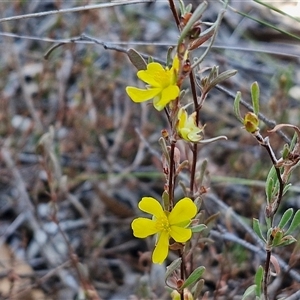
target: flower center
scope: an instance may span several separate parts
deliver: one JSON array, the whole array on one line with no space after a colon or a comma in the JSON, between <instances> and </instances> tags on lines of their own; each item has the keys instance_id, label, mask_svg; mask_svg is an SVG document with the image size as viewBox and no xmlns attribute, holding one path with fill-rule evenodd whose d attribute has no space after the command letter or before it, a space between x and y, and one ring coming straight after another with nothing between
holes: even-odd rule
<instances>
[{"instance_id":1,"label":"flower center","mask_svg":"<svg viewBox=\"0 0 300 300\"><path fill-rule=\"evenodd\" d=\"M156 221L156 227L158 230L159 231L163 231L170 232L170 225L168 220L166 216L161 216L163 217L159 217Z\"/></svg>"},{"instance_id":2,"label":"flower center","mask_svg":"<svg viewBox=\"0 0 300 300\"><path fill-rule=\"evenodd\" d=\"M165 71L161 71L155 72L154 77L155 81L159 83L162 88L164 88L168 87L171 83L171 79L172 79L171 75L170 70L163 70Z\"/></svg>"}]
</instances>

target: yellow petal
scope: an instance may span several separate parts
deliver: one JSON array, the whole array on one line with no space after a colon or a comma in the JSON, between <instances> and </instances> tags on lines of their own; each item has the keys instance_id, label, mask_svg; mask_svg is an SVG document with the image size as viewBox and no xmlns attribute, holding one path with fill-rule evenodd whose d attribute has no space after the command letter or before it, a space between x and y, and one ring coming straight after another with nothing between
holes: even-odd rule
<instances>
[{"instance_id":1,"label":"yellow petal","mask_svg":"<svg viewBox=\"0 0 300 300\"><path fill-rule=\"evenodd\" d=\"M192 236L192 232L191 229L184 228L177 226L171 226L171 230L170 235L176 242L184 242L188 241L191 237Z\"/></svg>"},{"instance_id":2,"label":"yellow petal","mask_svg":"<svg viewBox=\"0 0 300 300\"><path fill-rule=\"evenodd\" d=\"M189 198L186 197L177 202L173 209L170 213L168 217L170 225L174 225L179 224L188 220L190 220L195 216L197 212L197 208L193 201Z\"/></svg>"},{"instance_id":3,"label":"yellow petal","mask_svg":"<svg viewBox=\"0 0 300 300\"><path fill-rule=\"evenodd\" d=\"M179 122L178 125L179 129L183 128L187 119L187 111L186 113L185 109L181 108L180 109L178 113L178 118Z\"/></svg>"},{"instance_id":4,"label":"yellow petal","mask_svg":"<svg viewBox=\"0 0 300 300\"><path fill-rule=\"evenodd\" d=\"M171 80L173 84L176 84L179 70L180 66L180 62L177 55L176 55L173 60L172 69L171 67L172 76L172 80Z\"/></svg>"},{"instance_id":5,"label":"yellow petal","mask_svg":"<svg viewBox=\"0 0 300 300\"><path fill-rule=\"evenodd\" d=\"M138 103L143 102L149 100L153 98L158 94L160 93L161 89L157 88L143 89L141 89L134 87L129 86L125 88L128 95L132 100L133 101Z\"/></svg>"},{"instance_id":6,"label":"yellow petal","mask_svg":"<svg viewBox=\"0 0 300 300\"><path fill-rule=\"evenodd\" d=\"M151 63L147 65L147 70L141 70L137 72L137 77L146 83L154 87L161 87L161 83L159 79L159 74L164 74L165 71L161 64L154 62Z\"/></svg>"},{"instance_id":7,"label":"yellow petal","mask_svg":"<svg viewBox=\"0 0 300 300\"><path fill-rule=\"evenodd\" d=\"M145 218L137 218L132 221L131 226L133 231L133 235L136 237L140 238L144 238L146 237L154 234L158 232L157 231L155 224L156 224L155 221Z\"/></svg>"},{"instance_id":8,"label":"yellow petal","mask_svg":"<svg viewBox=\"0 0 300 300\"><path fill-rule=\"evenodd\" d=\"M178 86L176 85L171 85L167 87L161 92L161 93L160 97L158 97L154 98L154 102L153 103L155 108L159 111L161 111L170 101L175 100L178 96L180 92L180 90Z\"/></svg>"},{"instance_id":9,"label":"yellow petal","mask_svg":"<svg viewBox=\"0 0 300 300\"><path fill-rule=\"evenodd\" d=\"M162 217L160 216L165 216L165 214L161 205L155 198L149 197L143 197L141 201L140 201L138 205L141 210L145 212L153 215L157 218Z\"/></svg>"},{"instance_id":10,"label":"yellow petal","mask_svg":"<svg viewBox=\"0 0 300 300\"><path fill-rule=\"evenodd\" d=\"M160 235L158 239L158 241L156 245L152 255L152 259L153 263L161 264L166 258L168 254L169 248L169 235L167 232L163 231Z\"/></svg>"},{"instance_id":11,"label":"yellow petal","mask_svg":"<svg viewBox=\"0 0 300 300\"><path fill-rule=\"evenodd\" d=\"M189 136L188 136L190 132L191 131L187 128L181 128L179 131L180 136L184 139L188 141L190 141Z\"/></svg>"},{"instance_id":12,"label":"yellow petal","mask_svg":"<svg viewBox=\"0 0 300 300\"><path fill-rule=\"evenodd\" d=\"M202 131L200 129L198 130L194 130L189 133L188 134L187 136L189 141L194 142L199 142L201 140L201 136L198 134Z\"/></svg>"},{"instance_id":13,"label":"yellow petal","mask_svg":"<svg viewBox=\"0 0 300 300\"><path fill-rule=\"evenodd\" d=\"M180 90L178 86L176 85L171 85L163 89L163 90L161 94L161 101L163 102L167 102L166 104L172 100L174 100L179 96Z\"/></svg>"}]
</instances>

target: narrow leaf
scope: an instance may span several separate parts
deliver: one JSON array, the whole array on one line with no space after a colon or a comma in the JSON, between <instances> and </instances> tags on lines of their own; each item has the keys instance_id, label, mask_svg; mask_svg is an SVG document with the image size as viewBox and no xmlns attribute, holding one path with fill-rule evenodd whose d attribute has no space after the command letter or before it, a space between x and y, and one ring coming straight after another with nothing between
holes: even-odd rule
<instances>
[{"instance_id":1,"label":"narrow leaf","mask_svg":"<svg viewBox=\"0 0 300 300\"><path fill-rule=\"evenodd\" d=\"M299 18L293 16L287 13L272 5L268 3L264 3L263 1L258 0L254 0L254 2L258 3L270 9L271 10L272 10L289 18L297 22L300 22Z\"/></svg>"},{"instance_id":2,"label":"narrow leaf","mask_svg":"<svg viewBox=\"0 0 300 300\"><path fill-rule=\"evenodd\" d=\"M191 17L181 32L181 34L178 40L178 45L180 45L183 41L187 35L190 31L190 30L195 23L196 22L197 22L203 13L206 9L208 5L208 3L207 2L203 2L196 8Z\"/></svg>"},{"instance_id":3,"label":"narrow leaf","mask_svg":"<svg viewBox=\"0 0 300 300\"><path fill-rule=\"evenodd\" d=\"M288 229L285 233L285 235L287 235L291 233L299 226L300 222L300 210L298 210L295 214L289 228Z\"/></svg>"},{"instance_id":4,"label":"narrow leaf","mask_svg":"<svg viewBox=\"0 0 300 300\"><path fill-rule=\"evenodd\" d=\"M143 58L135 49L131 48L127 51L127 54L129 59L132 63L137 69L138 70L143 70L147 69L147 64L145 60Z\"/></svg>"},{"instance_id":5,"label":"narrow leaf","mask_svg":"<svg viewBox=\"0 0 300 300\"><path fill-rule=\"evenodd\" d=\"M242 123L243 123L243 118L241 117L240 110L241 93L242 92L238 91L235 98L234 103L234 113L238 120Z\"/></svg>"},{"instance_id":6,"label":"narrow leaf","mask_svg":"<svg viewBox=\"0 0 300 300\"><path fill-rule=\"evenodd\" d=\"M251 86L251 94L253 109L254 114L258 115L259 111L259 101L260 93L259 86L257 82L254 82Z\"/></svg>"},{"instance_id":7,"label":"narrow leaf","mask_svg":"<svg viewBox=\"0 0 300 300\"><path fill-rule=\"evenodd\" d=\"M283 159L287 159L289 154L290 154L290 146L287 144L285 144L282 151L282 157Z\"/></svg>"},{"instance_id":8,"label":"narrow leaf","mask_svg":"<svg viewBox=\"0 0 300 300\"><path fill-rule=\"evenodd\" d=\"M279 228L282 229L283 229L290 220L292 217L293 213L293 209L291 208L290 208L289 209L285 211L278 225Z\"/></svg>"},{"instance_id":9,"label":"narrow leaf","mask_svg":"<svg viewBox=\"0 0 300 300\"><path fill-rule=\"evenodd\" d=\"M198 281L205 271L205 267L201 266L197 268L196 268L185 281L183 285L180 288L181 290L189 286L197 281Z\"/></svg>"},{"instance_id":10,"label":"narrow leaf","mask_svg":"<svg viewBox=\"0 0 300 300\"><path fill-rule=\"evenodd\" d=\"M172 262L166 269L165 280L167 280L168 279L170 275L172 275L173 272L178 269L182 262L182 259L180 258L178 258Z\"/></svg>"},{"instance_id":11,"label":"narrow leaf","mask_svg":"<svg viewBox=\"0 0 300 300\"><path fill-rule=\"evenodd\" d=\"M194 298L194 299L198 299L202 290L204 286L204 282L206 282L202 279L200 279L193 288L192 291Z\"/></svg>"},{"instance_id":12,"label":"narrow leaf","mask_svg":"<svg viewBox=\"0 0 300 300\"><path fill-rule=\"evenodd\" d=\"M274 25L263 20L252 17L246 13L240 12L242 11L234 10L237 13L258 23L259 24L273 29L288 36L292 37L298 40L300 40L300 37L294 34L284 30L280 27Z\"/></svg>"},{"instance_id":13,"label":"narrow leaf","mask_svg":"<svg viewBox=\"0 0 300 300\"><path fill-rule=\"evenodd\" d=\"M217 66L213 66L211 70L207 80L208 82L212 82L215 78L217 78L219 70L219 67Z\"/></svg>"},{"instance_id":14,"label":"narrow leaf","mask_svg":"<svg viewBox=\"0 0 300 300\"><path fill-rule=\"evenodd\" d=\"M295 242L297 242L297 240L291 235L286 235L288 236L284 236L281 240L281 242L276 246L286 246L291 244Z\"/></svg>"},{"instance_id":15,"label":"narrow leaf","mask_svg":"<svg viewBox=\"0 0 300 300\"><path fill-rule=\"evenodd\" d=\"M198 224L200 225L197 225L189 228L191 229L193 233L198 233L204 230L205 229L207 229L207 226L203 224Z\"/></svg>"},{"instance_id":16,"label":"narrow leaf","mask_svg":"<svg viewBox=\"0 0 300 300\"><path fill-rule=\"evenodd\" d=\"M287 184L284 186L283 195L285 195L285 193L289 190L292 185L290 182L289 184Z\"/></svg>"},{"instance_id":17,"label":"narrow leaf","mask_svg":"<svg viewBox=\"0 0 300 300\"><path fill-rule=\"evenodd\" d=\"M237 73L237 70L228 70L220 74L214 79L209 83L209 88L208 90L212 89L214 87L218 84L228 79L233 76Z\"/></svg>"},{"instance_id":18,"label":"narrow leaf","mask_svg":"<svg viewBox=\"0 0 300 300\"><path fill-rule=\"evenodd\" d=\"M198 182L200 187L203 184L203 180L206 173L208 163L207 159L204 159L203 163L201 165L199 177Z\"/></svg>"},{"instance_id":19,"label":"narrow leaf","mask_svg":"<svg viewBox=\"0 0 300 300\"><path fill-rule=\"evenodd\" d=\"M259 238L262 240L266 243L266 240L263 235L261 229L260 224L258 219L253 218L253 229Z\"/></svg>"},{"instance_id":20,"label":"narrow leaf","mask_svg":"<svg viewBox=\"0 0 300 300\"><path fill-rule=\"evenodd\" d=\"M251 286L247 288L243 295L242 300L247 300L247 296L248 298L249 296L254 294L256 290L256 285L251 285Z\"/></svg>"},{"instance_id":21,"label":"narrow leaf","mask_svg":"<svg viewBox=\"0 0 300 300\"><path fill-rule=\"evenodd\" d=\"M261 266L260 265L255 275L255 277L254 281L256 286L255 291L256 296L260 297L261 295L262 288L263 274L264 270L263 272L263 267Z\"/></svg>"},{"instance_id":22,"label":"narrow leaf","mask_svg":"<svg viewBox=\"0 0 300 300\"><path fill-rule=\"evenodd\" d=\"M270 204L272 197L272 193L274 186L274 182L272 178L270 178L270 179L266 181L266 186L265 190L267 198L267 203Z\"/></svg>"},{"instance_id":23,"label":"narrow leaf","mask_svg":"<svg viewBox=\"0 0 300 300\"><path fill-rule=\"evenodd\" d=\"M283 233L284 232L279 229L276 233L272 241L272 246L274 247L278 246L282 244Z\"/></svg>"},{"instance_id":24,"label":"narrow leaf","mask_svg":"<svg viewBox=\"0 0 300 300\"><path fill-rule=\"evenodd\" d=\"M271 203L273 196L277 191L278 186L279 187L277 183L278 182L277 177L276 171L274 166L273 165L269 172L267 177L266 184L265 193L266 191L267 201L269 203Z\"/></svg>"},{"instance_id":25,"label":"narrow leaf","mask_svg":"<svg viewBox=\"0 0 300 300\"><path fill-rule=\"evenodd\" d=\"M169 195L165 190L162 195L163 205L164 209L167 211L169 208L170 203L169 199Z\"/></svg>"}]
</instances>

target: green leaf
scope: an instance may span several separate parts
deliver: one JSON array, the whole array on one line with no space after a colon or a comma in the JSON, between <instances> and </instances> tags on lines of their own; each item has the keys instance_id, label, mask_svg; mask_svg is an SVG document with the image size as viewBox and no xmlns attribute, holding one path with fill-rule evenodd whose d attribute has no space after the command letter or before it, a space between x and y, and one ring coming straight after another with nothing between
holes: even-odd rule
<instances>
[{"instance_id":1,"label":"green leaf","mask_svg":"<svg viewBox=\"0 0 300 300\"><path fill-rule=\"evenodd\" d=\"M274 228L270 227L267 232L267 238L265 239L270 240L271 235L273 231L273 229ZM269 219L268 217L267 219Z\"/></svg>"},{"instance_id":2,"label":"green leaf","mask_svg":"<svg viewBox=\"0 0 300 300\"><path fill-rule=\"evenodd\" d=\"M228 79L233 76L237 73L237 70L227 70L217 76L216 78L209 82L209 89L207 91L211 89L217 85L218 84Z\"/></svg>"},{"instance_id":3,"label":"green leaf","mask_svg":"<svg viewBox=\"0 0 300 300\"><path fill-rule=\"evenodd\" d=\"M280 246L280 247L289 245L297 241L292 235L286 235L288 236L284 236L281 240L279 244L276 246Z\"/></svg>"},{"instance_id":4,"label":"green leaf","mask_svg":"<svg viewBox=\"0 0 300 300\"><path fill-rule=\"evenodd\" d=\"M256 285L253 285L249 286L246 290L243 295L242 300L247 300L247 296L248 298L249 296L254 294L256 290Z\"/></svg>"},{"instance_id":5,"label":"green leaf","mask_svg":"<svg viewBox=\"0 0 300 300\"><path fill-rule=\"evenodd\" d=\"M202 203L203 199L201 197L197 197L194 202L196 204L198 211L200 210Z\"/></svg>"},{"instance_id":6,"label":"green leaf","mask_svg":"<svg viewBox=\"0 0 300 300\"><path fill-rule=\"evenodd\" d=\"M186 13L186 9L183 1L181 0L179 0L179 3L181 15L182 16Z\"/></svg>"},{"instance_id":7,"label":"green leaf","mask_svg":"<svg viewBox=\"0 0 300 300\"><path fill-rule=\"evenodd\" d=\"M181 290L189 286L197 281L198 281L205 271L205 267L201 266L197 268L196 268L185 281L184 283L180 288Z\"/></svg>"},{"instance_id":8,"label":"green leaf","mask_svg":"<svg viewBox=\"0 0 300 300\"><path fill-rule=\"evenodd\" d=\"M253 218L253 229L259 238L262 240L266 243L266 240L263 235L261 229L260 224L258 219Z\"/></svg>"},{"instance_id":9,"label":"green leaf","mask_svg":"<svg viewBox=\"0 0 300 300\"><path fill-rule=\"evenodd\" d=\"M204 281L205 283L204 279L200 279L195 285L192 289L192 293L194 297L194 299L198 299L202 290L204 286Z\"/></svg>"},{"instance_id":10,"label":"green leaf","mask_svg":"<svg viewBox=\"0 0 300 300\"><path fill-rule=\"evenodd\" d=\"M272 245L274 247L278 246L282 244L282 239L284 234L282 230L278 229L277 230L277 231L274 237L273 236Z\"/></svg>"},{"instance_id":11,"label":"green leaf","mask_svg":"<svg viewBox=\"0 0 300 300\"><path fill-rule=\"evenodd\" d=\"M285 144L283 148L282 154L282 158L285 159L287 159L289 154L290 154L290 146L287 144Z\"/></svg>"},{"instance_id":12,"label":"green leaf","mask_svg":"<svg viewBox=\"0 0 300 300\"><path fill-rule=\"evenodd\" d=\"M200 168L200 172L198 182L200 186L203 184L203 180L207 170L208 160L206 159L204 159L202 163Z\"/></svg>"},{"instance_id":13,"label":"green leaf","mask_svg":"<svg viewBox=\"0 0 300 300\"><path fill-rule=\"evenodd\" d=\"M195 22L199 21L199 19L203 13L206 9L208 5L208 3L207 2L203 2L196 8L189 20L181 32L180 36L178 40L178 45L180 45L183 41L187 35L190 31L190 30L195 23Z\"/></svg>"},{"instance_id":14,"label":"green leaf","mask_svg":"<svg viewBox=\"0 0 300 300\"><path fill-rule=\"evenodd\" d=\"M238 91L235 98L234 103L234 113L238 120L242 123L243 123L243 118L241 116L240 109L241 93L242 92Z\"/></svg>"},{"instance_id":15,"label":"green leaf","mask_svg":"<svg viewBox=\"0 0 300 300\"><path fill-rule=\"evenodd\" d=\"M170 203L169 199L169 195L165 190L162 195L163 205L165 211L168 211Z\"/></svg>"},{"instance_id":16,"label":"green leaf","mask_svg":"<svg viewBox=\"0 0 300 300\"><path fill-rule=\"evenodd\" d=\"M264 273L262 265L261 267L260 265L255 275L255 279L254 280L256 288L255 287L255 292L256 296L260 297L261 296L262 288L263 275Z\"/></svg>"},{"instance_id":17,"label":"green leaf","mask_svg":"<svg viewBox=\"0 0 300 300\"><path fill-rule=\"evenodd\" d=\"M207 226L203 224L198 224L200 225L197 225L189 228L191 229L193 233L198 233L204 230L205 229L207 229Z\"/></svg>"},{"instance_id":18,"label":"green leaf","mask_svg":"<svg viewBox=\"0 0 300 300\"><path fill-rule=\"evenodd\" d=\"M300 223L300 210L298 210L295 214L289 228L288 229L285 233L285 235L287 235L294 231L299 225Z\"/></svg>"},{"instance_id":19,"label":"green leaf","mask_svg":"<svg viewBox=\"0 0 300 300\"><path fill-rule=\"evenodd\" d=\"M267 202L269 205L272 199L272 192L274 188L274 182L273 178L270 178L270 179L266 181L266 186L265 190L267 198Z\"/></svg>"},{"instance_id":20,"label":"green leaf","mask_svg":"<svg viewBox=\"0 0 300 300\"><path fill-rule=\"evenodd\" d=\"M167 280L168 279L170 275L172 275L173 272L178 269L182 262L182 259L180 258L178 258L174 260L166 269L165 280Z\"/></svg>"},{"instance_id":21,"label":"green leaf","mask_svg":"<svg viewBox=\"0 0 300 300\"><path fill-rule=\"evenodd\" d=\"M186 13L190 13L191 12L193 7L191 3L189 4L185 7L185 9Z\"/></svg>"},{"instance_id":22,"label":"green leaf","mask_svg":"<svg viewBox=\"0 0 300 300\"><path fill-rule=\"evenodd\" d=\"M173 61L173 57L172 53L174 49L174 46L170 47L169 46L167 53L167 61L166 66L169 67L171 66Z\"/></svg>"},{"instance_id":23,"label":"green leaf","mask_svg":"<svg viewBox=\"0 0 300 300\"><path fill-rule=\"evenodd\" d=\"M132 63L137 69L138 70L146 70L147 68L147 64L143 57L135 50L135 49L131 48L127 51L127 55L129 59Z\"/></svg>"},{"instance_id":24,"label":"green leaf","mask_svg":"<svg viewBox=\"0 0 300 300\"><path fill-rule=\"evenodd\" d=\"M251 86L251 94L253 109L254 114L258 115L259 111L259 101L260 93L259 86L257 82L254 82Z\"/></svg>"},{"instance_id":25,"label":"green leaf","mask_svg":"<svg viewBox=\"0 0 300 300\"><path fill-rule=\"evenodd\" d=\"M219 71L219 66L213 66L207 79L208 84L209 83L211 82L216 78L217 78Z\"/></svg>"},{"instance_id":26,"label":"green leaf","mask_svg":"<svg viewBox=\"0 0 300 300\"><path fill-rule=\"evenodd\" d=\"M294 148L296 143L297 143L298 136L296 132L295 132L293 136L292 140L290 144L289 150L291 151L289 152L293 151Z\"/></svg>"},{"instance_id":27,"label":"green leaf","mask_svg":"<svg viewBox=\"0 0 300 300\"><path fill-rule=\"evenodd\" d=\"M289 190L292 185L291 183L287 184L286 184L283 190L283 195L285 195L285 193ZM292 174L289 174L289 178L290 176Z\"/></svg>"},{"instance_id":28,"label":"green leaf","mask_svg":"<svg viewBox=\"0 0 300 300\"><path fill-rule=\"evenodd\" d=\"M265 190L268 204L272 203L273 197L278 191L279 186L275 167L273 166L272 166L268 174L266 182L266 186Z\"/></svg>"},{"instance_id":29,"label":"green leaf","mask_svg":"<svg viewBox=\"0 0 300 300\"><path fill-rule=\"evenodd\" d=\"M285 211L278 225L279 228L282 229L283 229L290 220L292 217L293 213L293 209L291 208L290 208L289 209Z\"/></svg>"}]
</instances>

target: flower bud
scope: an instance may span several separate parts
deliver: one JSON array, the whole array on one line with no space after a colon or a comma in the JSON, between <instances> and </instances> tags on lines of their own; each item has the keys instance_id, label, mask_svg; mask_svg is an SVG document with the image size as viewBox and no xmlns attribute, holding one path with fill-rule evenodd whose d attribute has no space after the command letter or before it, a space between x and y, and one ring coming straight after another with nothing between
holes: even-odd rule
<instances>
[{"instance_id":1,"label":"flower bud","mask_svg":"<svg viewBox=\"0 0 300 300\"><path fill-rule=\"evenodd\" d=\"M197 39L201 33L201 27L199 26L194 26L191 30L189 34L189 38L192 40Z\"/></svg>"},{"instance_id":2,"label":"flower bud","mask_svg":"<svg viewBox=\"0 0 300 300\"><path fill-rule=\"evenodd\" d=\"M244 120L244 126L247 132L248 131L250 133L254 133L259 130L258 124L259 126L259 120L256 114L252 113L253 112L249 112L245 115Z\"/></svg>"}]
</instances>

